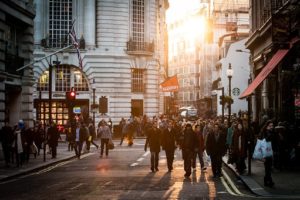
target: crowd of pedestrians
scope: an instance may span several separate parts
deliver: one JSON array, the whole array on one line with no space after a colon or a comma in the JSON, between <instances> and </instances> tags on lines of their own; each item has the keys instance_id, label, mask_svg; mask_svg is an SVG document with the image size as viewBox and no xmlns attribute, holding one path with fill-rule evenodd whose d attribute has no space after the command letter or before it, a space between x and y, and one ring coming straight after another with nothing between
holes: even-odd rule
<instances>
[{"instance_id":1,"label":"crowd of pedestrians","mask_svg":"<svg viewBox=\"0 0 300 200\"><path fill-rule=\"evenodd\" d=\"M146 116L138 118L121 119L118 125L118 129L121 137L120 144L121 146L126 138L129 148L133 145L135 136L145 136L146 139L144 148L146 152L149 148L151 154L150 158L151 164L150 169L152 172L159 171L159 155L161 150L165 151L168 171L172 172L173 168L174 154L177 148L181 150L184 163L185 177L190 177L192 171L196 169L197 157L200 165L200 170L205 171L208 165L206 161L210 159L212 169L213 177L217 178L222 176L222 157L227 154L228 158L228 164L234 165L238 173L243 174L246 170L246 161L247 157L252 156L257 139L264 139L271 143L273 155L263 158L265 169L264 185L271 187L275 185L271 175L273 167L279 170L291 170L300 163L297 159L297 151L299 151L299 137L290 127L287 122L278 122L267 120L259 126L255 123L248 124L247 118L233 118L230 123L226 120L221 120L220 118L210 119L199 119L195 121L190 121L170 119L163 115L160 117L154 117L150 118ZM56 158L58 141L61 140L60 136L60 132L56 124L53 122L45 126L41 123L37 122L33 128L27 126L21 119L14 127L10 127L7 122L2 127L0 136L6 167L13 165L20 166L29 161L32 154L35 157L39 155L42 149L47 148L47 153L51 154L52 158ZM83 151L89 151L92 144L98 149L100 147L100 159L104 156L108 157L111 146L113 134L113 125L111 119L106 122L103 118L95 128L92 122L88 124L82 122L77 122L75 127L65 127L64 131L69 151L74 151L76 155L79 159ZM96 139L100 139L100 146L95 142Z\"/></svg>"}]
</instances>

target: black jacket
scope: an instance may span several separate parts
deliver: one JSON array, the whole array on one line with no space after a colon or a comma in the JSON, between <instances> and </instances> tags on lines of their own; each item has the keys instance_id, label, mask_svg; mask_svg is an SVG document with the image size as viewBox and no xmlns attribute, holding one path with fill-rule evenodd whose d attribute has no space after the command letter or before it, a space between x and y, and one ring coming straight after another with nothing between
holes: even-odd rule
<instances>
[{"instance_id":1,"label":"black jacket","mask_svg":"<svg viewBox=\"0 0 300 200\"><path fill-rule=\"evenodd\" d=\"M226 138L225 134L221 133L221 131L220 131L218 140L216 140L214 132L210 132L207 139L206 148L207 154L211 156L224 156L226 152Z\"/></svg>"},{"instance_id":2,"label":"black jacket","mask_svg":"<svg viewBox=\"0 0 300 200\"><path fill-rule=\"evenodd\" d=\"M153 128L153 127L147 130L147 137L145 145L145 150L146 150L148 145L149 145L151 153L152 152L160 152L161 140L161 133L160 129L156 128Z\"/></svg>"},{"instance_id":3,"label":"black jacket","mask_svg":"<svg viewBox=\"0 0 300 200\"><path fill-rule=\"evenodd\" d=\"M182 149L184 150L195 151L197 147L198 143L198 141L197 137L195 133L191 128L186 128L188 129L185 129L183 134Z\"/></svg>"},{"instance_id":4,"label":"black jacket","mask_svg":"<svg viewBox=\"0 0 300 200\"><path fill-rule=\"evenodd\" d=\"M176 146L176 133L174 129L172 128L169 132L169 129L168 128L163 130L162 139L162 145L163 149L168 151L173 150L175 150Z\"/></svg>"}]
</instances>

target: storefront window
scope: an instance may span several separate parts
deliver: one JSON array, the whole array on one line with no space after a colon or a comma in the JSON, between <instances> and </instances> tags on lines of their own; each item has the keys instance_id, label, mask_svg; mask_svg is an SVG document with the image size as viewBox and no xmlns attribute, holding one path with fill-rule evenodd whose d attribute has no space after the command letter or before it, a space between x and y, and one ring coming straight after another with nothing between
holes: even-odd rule
<instances>
[{"instance_id":1,"label":"storefront window","mask_svg":"<svg viewBox=\"0 0 300 200\"><path fill-rule=\"evenodd\" d=\"M52 103L52 120L58 125L65 125L67 124L69 119L68 112L68 108L66 102L60 101L55 101L53 102ZM44 124L44 123L48 124L49 122L49 102L47 101L40 101L37 108L37 120Z\"/></svg>"}]
</instances>

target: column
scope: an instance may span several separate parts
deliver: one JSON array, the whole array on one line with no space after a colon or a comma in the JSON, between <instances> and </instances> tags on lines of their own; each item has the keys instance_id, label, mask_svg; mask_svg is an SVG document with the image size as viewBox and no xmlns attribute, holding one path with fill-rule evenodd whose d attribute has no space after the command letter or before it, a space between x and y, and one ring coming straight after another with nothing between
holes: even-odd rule
<instances>
[{"instance_id":1,"label":"column","mask_svg":"<svg viewBox=\"0 0 300 200\"><path fill-rule=\"evenodd\" d=\"M95 8L96 10L95 0L86 0L84 3L84 34L83 34L87 48L95 47L95 29L96 19Z\"/></svg>"}]
</instances>

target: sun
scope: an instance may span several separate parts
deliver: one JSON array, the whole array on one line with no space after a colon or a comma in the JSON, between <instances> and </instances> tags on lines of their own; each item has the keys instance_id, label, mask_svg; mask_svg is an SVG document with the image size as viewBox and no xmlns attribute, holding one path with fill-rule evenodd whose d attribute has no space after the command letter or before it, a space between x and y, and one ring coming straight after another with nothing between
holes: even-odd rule
<instances>
[{"instance_id":1,"label":"sun","mask_svg":"<svg viewBox=\"0 0 300 200\"><path fill-rule=\"evenodd\" d=\"M204 37L207 25L206 21L205 12L203 12L204 4L199 3L199 0L189 0L189 3L186 3L186 1L180 0L170 0L170 7L167 11L167 22L169 25L172 24L180 24L177 28L178 33L180 33L180 36L187 39L191 41L202 41Z\"/></svg>"}]
</instances>

